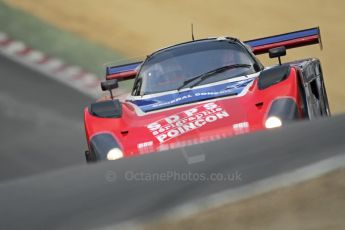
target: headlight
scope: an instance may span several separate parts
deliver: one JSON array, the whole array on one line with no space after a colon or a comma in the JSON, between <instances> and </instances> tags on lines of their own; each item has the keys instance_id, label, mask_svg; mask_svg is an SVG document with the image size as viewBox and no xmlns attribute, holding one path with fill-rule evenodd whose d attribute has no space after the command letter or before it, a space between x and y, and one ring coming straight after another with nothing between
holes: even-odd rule
<instances>
[{"instance_id":1,"label":"headlight","mask_svg":"<svg viewBox=\"0 0 345 230\"><path fill-rule=\"evenodd\" d=\"M281 119L275 116L272 116L268 118L265 123L265 127L268 129L274 128L282 126L282 122Z\"/></svg>"},{"instance_id":2,"label":"headlight","mask_svg":"<svg viewBox=\"0 0 345 230\"><path fill-rule=\"evenodd\" d=\"M118 148L113 148L109 150L107 154L107 159L110 160L115 160L119 159L123 157L123 152Z\"/></svg>"}]
</instances>

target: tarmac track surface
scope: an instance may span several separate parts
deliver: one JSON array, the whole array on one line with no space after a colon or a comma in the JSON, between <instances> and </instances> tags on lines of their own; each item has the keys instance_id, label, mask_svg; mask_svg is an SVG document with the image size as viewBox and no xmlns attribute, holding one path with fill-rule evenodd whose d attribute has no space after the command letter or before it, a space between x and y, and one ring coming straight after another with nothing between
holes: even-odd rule
<instances>
[{"instance_id":1,"label":"tarmac track surface","mask_svg":"<svg viewBox=\"0 0 345 230\"><path fill-rule=\"evenodd\" d=\"M68 87L16 63L0 55L0 171L0 183L6 180L39 173L77 164L84 164L84 158L83 153L86 144L84 134L82 121L83 113L83 108L93 100Z\"/></svg>"}]
</instances>

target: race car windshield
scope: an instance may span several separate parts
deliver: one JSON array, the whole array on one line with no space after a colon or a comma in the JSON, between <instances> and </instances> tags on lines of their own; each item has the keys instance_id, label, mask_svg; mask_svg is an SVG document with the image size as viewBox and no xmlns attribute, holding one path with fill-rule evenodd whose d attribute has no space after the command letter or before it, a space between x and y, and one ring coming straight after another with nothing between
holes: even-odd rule
<instances>
[{"instance_id":1,"label":"race car windshield","mask_svg":"<svg viewBox=\"0 0 345 230\"><path fill-rule=\"evenodd\" d=\"M211 41L195 42L172 47L154 54L145 61L137 77L133 92L133 95L145 95L180 89L182 85L185 88L187 82L193 82L193 78L223 67L228 66L241 64L244 68L230 68L215 72L210 76L200 81L198 85L203 85L223 80L245 75L250 74L255 72L253 66L255 62L247 50L238 44L228 40L218 41Z\"/></svg>"}]
</instances>

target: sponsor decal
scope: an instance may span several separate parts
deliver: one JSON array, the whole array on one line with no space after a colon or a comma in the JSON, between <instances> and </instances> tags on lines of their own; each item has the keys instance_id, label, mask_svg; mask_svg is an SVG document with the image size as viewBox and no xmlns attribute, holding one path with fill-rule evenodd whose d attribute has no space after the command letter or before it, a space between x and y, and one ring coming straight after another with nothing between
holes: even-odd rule
<instances>
[{"instance_id":1,"label":"sponsor decal","mask_svg":"<svg viewBox=\"0 0 345 230\"><path fill-rule=\"evenodd\" d=\"M198 129L210 123L212 123L229 116L229 114L222 107L215 103L206 103L208 104L201 105L170 116L153 123L149 124L147 127L160 143L162 143L191 131Z\"/></svg>"},{"instance_id":2,"label":"sponsor decal","mask_svg":"<svg viewBox=\"0 0 345 230\"><path fill-rule=\"evenodd\" d=\"M204 100L221 97L230 96L234 96L238 95L242 93L246 86L253 82L253 79L246 79L233 82L229 82L222 84L209 86L209 87L198 88L180 92L168 94L160 96L147 98L136 100L130 101L135 104L141 108L145 112L156 110L168 107L180 105L197 101Z\"/></svg>"},{"instance_id":3,"label":"sponsor decal","mask_svg":"<svg viewBox=\"0 0 345 230\"><path fill-rule=\"evenodd\" d=\"M177 97L177 98L170 101L159 103L153 104L152 107L154 108L164 106L168 106L172 104L175 104L181 101L187 100L187 99L200 97L209 96L218 96L222 95L231 94L233 91L232 87L231 89L224 90L215 92L202 92L190 94L185 95L181 97Z\"/></svg>"},{"instance_id":4,"label":"sponsor decal","mask_svg":"<svg viewBox=\"0 0 345 230\"><path fill-rule=\"evenodd\" d=\"M152 152L153 150L153 141L148 141L146 142L145 142L137 144L137 147L139 151L139 153L143 154L144 153Z\"/></svg>"},{"instance_id":5,"label":"sponsor decal","mask_svg":"<svg viewBox=\"0 0 345 230\"><path fill-rule=\"evenodd\" d=\"M214 97L228 95L234 94L235 95L239 93L242 89L241 87L245 87L247 83L253 81L251 80L242 80L229 85L226 89L217 91L202 91L198 92L196 91L180 97L178 97L172 100L164 102L158 103L152 105L152 108L155 108L164 106L168 106L172 104L175 104L181 101L185 101L189 99L194 98L197 100L198 97ZM236 89L240 89L237 93Z\"/></svg>"},{"instance_id":6,"label":"sponsor decal","mask_svg":"<svg viewBox=\"0 0 345 230\"><path fill-rule=\"evenodd\" d=\"M139 148L143 148L148 147L153 145L153 141L151 141L147 142L139 143L137 147Z\"/></svg>"},{"instance_id":7,"label":"sponsor decal","mask_svg":"<svg viewBox=\"0 0 345 230\"><path fill-rule=\"evenodd\" d=\"M234 134L237 135L247 133L249 132L249 123L247 122L240 122L242 123L233 124L233 126Z\"/></svg>"},{"instance_id":8,"label":"sponsor decal","mask_svg":"<svg viewBox=\"0 0 345 230\"><path fill-rule=\"evenodd\" d=\"M172 149L179 148L192 145L204 143L217 140L223 139L227 137L231 136L230 131L228 132L220 133L215 135L209 136L201 136L188 140L175 142L169 143L164 143L159 146L158 150L160 151Z\"/></svg>"}]
</instances>

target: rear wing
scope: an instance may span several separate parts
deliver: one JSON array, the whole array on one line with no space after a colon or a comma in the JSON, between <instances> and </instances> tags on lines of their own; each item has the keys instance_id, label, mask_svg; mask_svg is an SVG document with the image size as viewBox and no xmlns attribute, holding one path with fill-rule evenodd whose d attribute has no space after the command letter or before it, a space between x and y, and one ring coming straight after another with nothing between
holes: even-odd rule
<instances>
[{"instance_id":1,"label":"rear wing","mask_svg":"<svg viewBox=\"0 0 345 230\"><path fill-rule=\"evenodd\" d=\"M269 49L278 47L283 46L287 49L295 48L310 45L316 44L320 44L322 50L322 45L320 29L319 27L312 28L298 31L262 38L246 41L244 43L252 48L253 53L256 55L267 53Z\"/></svg>"},{"instance_id":2,"label":"rear wing","mask_svg":"<svg viewBox=\"0 0 345 230\"><path fill-rule=\"evenodd\" d=\"M106 68L106 78L107 80L116 79L119 81L134 79L140 66L142 62L137 62L133 63L116 66Z\"/></svg>"},{"instance_id":3,"label":"rear wing","mask_svg":"<svg viewBox=\"0 0 345 230\"><path fill-rule=\"evenodd\" d=\"M287 49L295 48L310 45L316 44L320 44L321 50L322 48L321 36L319 27L312 28L288 33L262 38L246 41L244 43L249 46L250 46L254 54L257 55L268 53L269 49L275 48L283 46ZM119 66L107 67L106 72L106 80L115 79L121 81L135 78L136 75L142 62L136 62Z\"/></svg>"}]
</instances>

